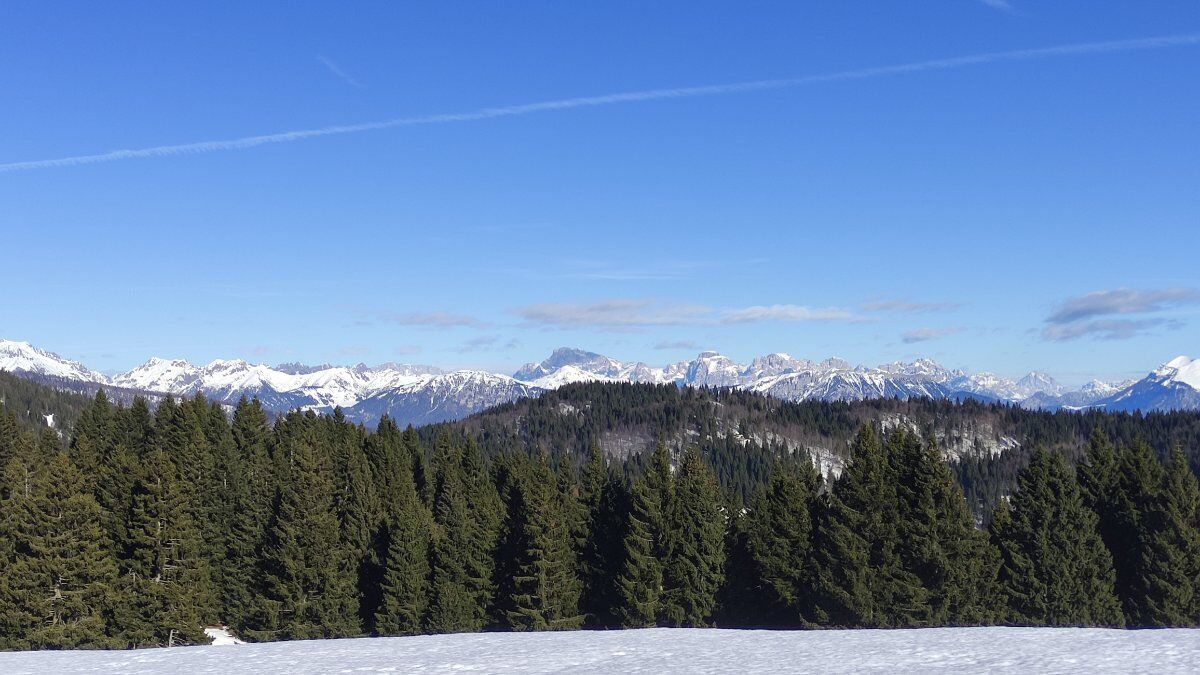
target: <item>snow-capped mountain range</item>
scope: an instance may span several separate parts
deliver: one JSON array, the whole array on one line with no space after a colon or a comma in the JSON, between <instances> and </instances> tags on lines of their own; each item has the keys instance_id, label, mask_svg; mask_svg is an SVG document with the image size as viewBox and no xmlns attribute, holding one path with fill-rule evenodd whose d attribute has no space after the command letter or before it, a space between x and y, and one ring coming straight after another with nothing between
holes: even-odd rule
<instances>
[{"instance_id":1,"label":"snow-capped mountain range","mask_svg":"<svg viewBox=\"0 0 1200 675\"><path fill-rule=\"evenodd\" d=\"M852 400L883 397L973 398L1014 403L1038 409L1075 409L1092 407L1113 410L1145 410L1200 409L1200 361L1181 356L1166 363L1141 380L1117 383L1094 381L1071 392L1044 373L1032 372L1016 381L992 374L948 369L928 359L866 367L835 358L813 361L778 353L761 356L744 366L716 352L703 352L694 359L659 367L619 360L579 349L560 348L540 363L528 363L511 376L475 370L447 372L428 366L389 363L376 366L309 366L292 363L274 367L237 360L218 360L199 366L186 361L153 358L131 370L111 378L24 342L0 340L0 369L35 379L88 383L148 393L184 396L200 393L230 405L243 396L259 398L272 412L298 408L328 411L340 406L349 418L372 424L386 413L401 423L421 424L460 418L491 406L530 396L577 381L638 382L713 387L737 387L788 400Z\"/></svg>"}]
</instances>

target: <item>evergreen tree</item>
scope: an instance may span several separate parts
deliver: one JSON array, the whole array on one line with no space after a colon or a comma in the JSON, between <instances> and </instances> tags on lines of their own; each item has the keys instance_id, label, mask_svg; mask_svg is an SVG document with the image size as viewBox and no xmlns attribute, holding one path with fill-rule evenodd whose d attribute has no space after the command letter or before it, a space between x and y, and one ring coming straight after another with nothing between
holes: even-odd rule
<instances>
[{"instance_id":1,"label":"evergreen tree","mask_svg":"<svg viewBox=\"0 0 1200 675\"><path fill-rule=\"evenodd\" d=\"M1151 537L1143 567L1145 577L1144 588L1146 592L1144 622L1154 626L1194 626L1200 623L1200 489L1182 451L1176 448L1165 476L1160 505L1154 514Z\"/></svg>"},{"instance_id":2,"label":"evergreen tree","mask_svg":"<svg viewBox=\"0 0 1200 675\"><path fill-rule=\"evenodd\" d=\"M189 490L185 489L175 464L163 449L155 449L140 461L135 474L124 530L126 534L118 593L122 596L114 620L116 633L122 643L131 646L203 644L209 641L202 631L205 609L210 607L211 589L199 533L193 520L188 502Z\"/></svg>"},{"instance_id":3,"label":"evergreen tree","mask_svg":"<svg viewBox=\"0 0 1200 675\"><path fill-rule=\"evenodd\" d=\"M255 622L262 624L265 620L262 614L262 587L259 560L272 510L272 501L276 491L269 452L270 432L264 410L257 398L250 402L243 396L235 407L231 431L238 458L236 465L241 468L240 476L231 477L231 501L235 510L228 538L228 549L222 596L225 617L229 625L240 631L250 629Z\"/></svg>"},{"instance_id":4,"label":"evergreen tree","mask_svg":"<svg viewBox=\"0 0 1200 675\"><path fill-rule=\"evenodd\" d=\"M628 628L650 627L656 624L661 608L661 599L663 591L662 563L657 551L658 525L662 521L660 501L644 481L638 481L634 485L631 497L631 506L626 520L621 573L616 582L615 593L616 598L615 617L621 627Z\"/></svg>"},{"instance_id":5,"label":"evergreen tree","mask_svg":"<svg viewBox=\"0 0 1200 675\"><path fill-rule=\"evenodd\" d=\"M897 619L896 623L909 626L978 624L987 620L985 592L991 581L986 578L987 542L983 534L977 531L962 493L934 443L924 443L913 432L897 431L889 439L889 454L895 467L899 511L897 547L902 567L914 576L922 591L912 595L921 599L915 613Z\"/></svg>"},{"instance_id":6,"label":"evergreen tree","mask_svg":"<svg viewBox=\"0 0 1200 675\"><path fill-rule=\"evenodd\" d=\"M416 490L410 463L396 460L408 455L398 455L396 451L403 451L395 425L386 420L379 424L386 448L379 455L380 466L387 466L386 477L381 483L386 486L385 512L386 522L382 539L387 544L384 551L379 605L375 615L375 630L382 635L412 634L421 631L428 606L429 563L432 517Z\"/></svg>"},{"instance_id":7,"label":"evergreen tree","mask_svg":"<svg viewBox=\"0 0 1200 675\"><path fill-rule=\"evenodd\" d=\"M1115 578L1111 557L1096 532L1096 515L1084 505L1081 490L1061 454L1037 450L1027 468L1020 474L1017 491L1012 499L1009 513L999 513L992 521L991 532L1001 555L1000 588L1007 601L1006 622L1027 625L1067 626L1072 625L1120 626L1124 623L1120 605L1113 591Z\"/></svg>"},{"instance_id":8,"label":"evergreen tree","mask_svg":"<svg viewBox=\"0 0 1200 675\"><path fill-rule=\"evenodd\" d=\"M583 471L580 499L586 511L585 538L580 558L580 575L582 587L580 607L590 624L598 626L611 626L618 625L613 609L617 603L615 582L620 573L623 556L624 518L629 507L628 496L623 480L606 465L599 445L593 445Z\"/></svg>"},{"instance_id":9,"label":"evergreen tree","mask_svg":"<svg viewBox=\"0 0 1200 675\"><path fill-rule=\"evenodd\" d=\"M663 608L660 614L669 624L679 626L704 626L709 624L716 609L717 595L724 580L725 567L725 519L715 478L700 456L698 448L692 446L684 454L674 488L671 513L666 522L671 536L671 546L664 569L664 587Z\"/></svg>"},{"instance_id":10,"label":"evergreen tree","mask_svg":"<svg viewBox=\"0 0 1200 675\"><path fill-rule=\"evenodd\" d=\"M827 496L818 521L814 588L818 596L817 619L823 623L836 626L891 627L918 611L924 599L919 581L903 569L897 549L897 523L899 517L894 473L874 431L863 425L852 446L852 455L839 480Z\"/></svg>"},{"instance_id":11,"label":"evergreen tree","mask_svg":"<svg viewBox=\"0 0 1200 675\"><path fill-rule=\"evenodd\" d=\"M281 481L277 504L263 552L263 558L267 624L259 629L270 636L285 639L300 639L349 636L361 633L353 577L350 551L341 545L330 471L313 447L313 438L288 437L282 450L287 455L290 468Z\"/></svg>"},{"instance_id":12,"label":"evergreen tree","mask_svg":"<svg viewBox=\"0 0 1200 675\"><path fill-rule=\"evenodd\" d=\"M8 571L10 587L23 602L22 613L37 619L24 636L26 644L35 649L109 646L106 620L112 604L111 589L116 572L100 521L100 510L87 483L65 454L59 452L36 478L33 497L22 501L20 550Z\"/></svg>"},{"instance_id":13,"label":"evergreen tree","mask_svg":"<svg viewBox=\"0 0 1200 675\"><path fill-rule=\"evenodd\" d=\"M752 575L749 591L757 594L754 604L762 623L781 626L796 626L808 624L811 615L812 553L813 519L819 486L819 477L808 459L802 462L790 462L775 469L767 487L755 497L744 520L745 544Z\"/></svg>"},{"instance_id":14,"label":"evergreen tree","mask_svg":"<svg viewBox=\"0 0 1200 675\"><path fill-rule=\"evenodd\" d=\"M15 423L0 430L11 435L0 440L4 444L7 460L0 478L0 648L7 649L28 648L30 635L40 618L34 612L25 586L29 580L19 578L13 573L19 559L30 555L28 544L32 527L30 515L35 511L35 490L38 469L42 461L30 436L19 430Z\"/></svg>"},{"instance_id":15,"label":"evergreen tree","mask_svg":"<svg viewBox=\"0 0 1200 675\"><path fill-rule=\"evenodd\" d=\"M1163 471L1149 445L1140 440L1122 448L1117 459L1117 476L1111 505L1115 518L1116 545L1110 548L1116 575L1116 593L1122 604L1127 625L1152 625L1153 621L1147 602L1149 597L1147 564L1151 561L1151 548L1163 479Z\"/></svg>"},{"instance_id":16,"label":"evergreen tree","mask_svg":"<svg viewBox=\"0 0 1200 675\"><path fill-rule=\"evenodd\" d=\"M427 627L432 632L480 631L486 624L488 608L491 604L491 556L496 540L489 541L490 529L480 520L491 517L474 510L471 500L482 501L483 486L478 483L479 475L468 479L462 450L455 446L447 433L443 432L437 439L435 450L436 477L433 515L436 524L432 544L431 596Z\"/></svg>"},{"instance_id":17,"label":"evergreen tree","mask_svg":"<svg viewBox=\"0 0 1200 675\"><path fill-rule=\"evenodd\" d=\"M575 573L575 557L565 501L570 497L557 490L553 475L542 458L527 464L518 474L510 502L508 527L515 541L514 575L511 581L512 594L506 604L505 617L509 626L517 630L557 630L575 628L582 624L583 618L578 611L580 585Z\"/></svg>"}]
</instances>

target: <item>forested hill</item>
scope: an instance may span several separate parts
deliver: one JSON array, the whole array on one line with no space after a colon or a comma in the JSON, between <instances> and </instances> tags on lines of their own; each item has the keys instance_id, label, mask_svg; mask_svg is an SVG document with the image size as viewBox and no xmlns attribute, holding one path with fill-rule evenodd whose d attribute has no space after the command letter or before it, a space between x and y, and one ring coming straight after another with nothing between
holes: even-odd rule
<instances>
[{"instance_id":1,"label":"forested hill","mask_svg":"<svg viewBox=\"0 0 1200 675\"><path fill-rule=\"evenodd\" d=\"M92 399L83 393L67 389L62 389L36 382L26 378L0 371L0 404L23 426L30 429L42 429L48 427L51 420L55 429L70 430L82 411L91 403ZM94 394L94 390L86 393Z\"/></svg>"},{"instance_id":2,"label":"forested hill","mask_svg":"<svg viewBox=\"0 0 1200 675\"><path fill-rule=\"evenodd\" d=\"M660 439L678 456L687 445L697 444L716 471L722 485L739 497L746 498L764 481L777 457L802 450L811 455L825 475L840 473L856 430L865 422L888 430L902 426L933 440L951 461L975 513L984 515L1001 495L1010 492L1016 476L1035 448L1060 449L1072 460L1079 458L1094 428L1102 428L1116 443L1127 444L1139 438L1147 441L1163 459L1177 445L1189 454L1193 470L1200 468L1200 412L1138 414L1097 412L1033 411L1007 404L923 399L880 399L852 402L788 402L747 391L620 383L577 383L532 398L498 406L463 420L424 428L421 435L430 442L441 428L447 427L473 435L489 455L515 447L582 456L596 443L610 457L631 459L635 467L641 464L637 455L651 449Z\"/></svg>"}]
</instances>

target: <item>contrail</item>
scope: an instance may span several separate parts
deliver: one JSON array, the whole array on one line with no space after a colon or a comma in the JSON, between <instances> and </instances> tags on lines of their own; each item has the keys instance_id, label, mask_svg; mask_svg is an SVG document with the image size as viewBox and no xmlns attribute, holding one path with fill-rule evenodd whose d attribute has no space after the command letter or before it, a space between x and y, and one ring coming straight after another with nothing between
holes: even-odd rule
<instances>
[{"instance_id":1,"label":"contrail","mask_svg":"<svg viewBox=\"0 0 1200 675\"><path fill-rule=\"evenodd\" d=\"M1033 60L1053 57L1165 48L1200 44L1200 33L1138 39L1087 43L988 53L784 79L773 79L701 86L648 90L546 101L510 106L485 108L468 112L397 118L357 124L332 126L231 139L110 151L106 153L0 164L0 172L75 166L128 159L172 156L249 148L269 144L408 126L465 122L524 115L541 112L627 103L781 89L821 83L872 78L962 67L999 62Z\"/></svg>"}]
</instances>

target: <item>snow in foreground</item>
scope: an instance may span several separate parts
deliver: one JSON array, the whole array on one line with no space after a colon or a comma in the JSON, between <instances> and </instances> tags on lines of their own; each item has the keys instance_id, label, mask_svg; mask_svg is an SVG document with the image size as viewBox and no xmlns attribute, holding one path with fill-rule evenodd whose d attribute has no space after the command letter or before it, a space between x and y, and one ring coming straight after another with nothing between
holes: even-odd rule
<instances>
[{"instance_id":1,"label":"snow in foreground","mask_svg":"<svg viewBox=\"0 0 1200 675\"><path fill-rule=\"evenodd\" d=\"M287 673L468 671L490 673L608 672L612 673L876 672L1193 672L1200 659L1200 630L1123 631L1095 629L968 628L882 631L806 631L794 632L664 629L625 631L517 634L502 633L248 644L127 651L0 653L0 673L152 672Z\"/></svg>"}]
</instances>

